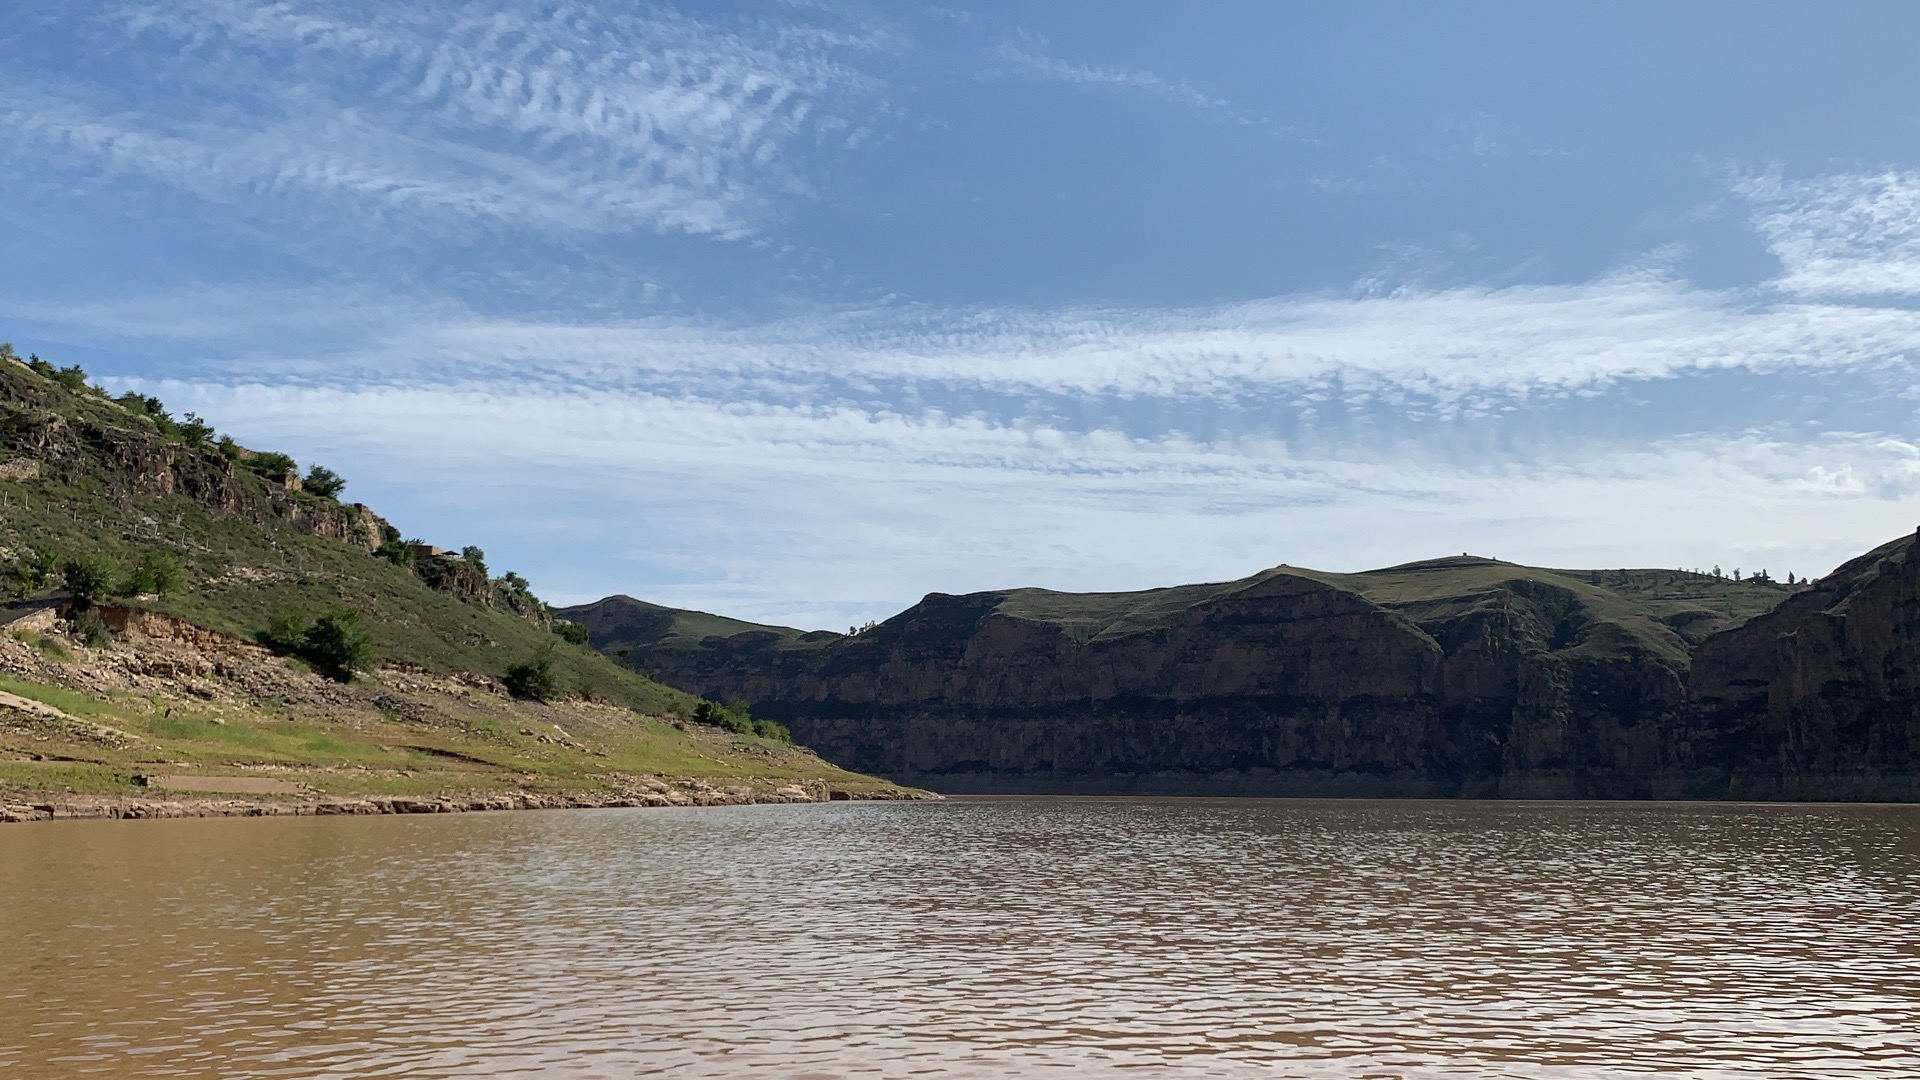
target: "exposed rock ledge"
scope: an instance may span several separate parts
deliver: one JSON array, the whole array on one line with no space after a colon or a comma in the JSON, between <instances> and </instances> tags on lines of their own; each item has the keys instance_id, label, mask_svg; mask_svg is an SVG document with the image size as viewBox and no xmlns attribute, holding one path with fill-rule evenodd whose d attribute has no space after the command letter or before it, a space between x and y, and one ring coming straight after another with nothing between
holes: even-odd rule
<instances>
[{"instance_id":1,"label":"exposed rock ledge","mask_svg":"<svg viewBox=\"0 0 1920 1080\"><path fill-rule=\"evenodd\" d=\"M738 805L848 801L939 799L931 793L891 789L851 790L816 781L797 782L774 788L757 788L745 785L716 786L699 780L637 778L629 791L565 794L518 791L464 796L258 799L236 798L150 798L97 796L37 797L31 802L0 796L0 823L51 820L424 814L516 810Z\"/></svg>"}]
</instances>

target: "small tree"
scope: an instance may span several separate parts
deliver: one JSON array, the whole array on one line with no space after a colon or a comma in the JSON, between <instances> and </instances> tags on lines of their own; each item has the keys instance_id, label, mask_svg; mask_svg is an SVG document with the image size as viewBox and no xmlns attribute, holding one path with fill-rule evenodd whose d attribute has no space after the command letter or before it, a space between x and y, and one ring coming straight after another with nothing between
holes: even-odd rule
<instances>
[{"instance_id":1,"label":"small tree","mask_svg":"<svg viewBox=\"0 0 1920 1080\"><path fill-rule=\"evenodd\" d=\"M371 661L372 645L370 636L362 626L360 612L340 605L322 615L305 633L302 655L326 677L339 682L349 682L356 671L365 670Z\"/></svg>"},{"instance_id":2,"label":"small tree","mask_svg":"<svg viewBox=\"0 0 1920 1080\"><path fill-rule=\"evenodd\" d=\"M385 539L374 552L377 557L385 559L400 567L411 567L415 561L415 553L410 545L398 539Z\"/></svg>"},{"instance_id":3,"label":"small tree","mask_svg":"<svg viewBox=\"0 0 1920 1080\"><path fill-rule=\"evenodd\" d=\"M281 608L265 628L256 635L257 640L270 649L283 654L299 654L304 647L308 630L311 624L309 619L302 613L292 608Z\"/></svg>"},{"instance_id":4,"label":"small tree","mask_svg":"<svg viewBox=\"0 0 1920 1080\"><path fill-rule=\"evenodd\" d=\"M551 647L544 647L531 658L511 665L506 669L504 682L510 694L517 698L543 701L551 697L555 689L555 682L552 670Z\"/></svg>"},{"instance_id":5,"label":"small tree","mask_svg":"<svg viewBox=\"0 0 1920 1080\"><path fill-rule=\"evenodd\" d=\"M282 476L297 473L297 465L294 459L283 453L270 452L258 454L246 461L247 467L257 472L270 476Z\"/></svg>"},{"instance_id":6,"label":"small tree","mask_svg":"<svg viewBox=\"0 0 1920 1080\"><path fill-rule=\"evenodd\" d=\"M301 485L307 493L323 498L332 499L337 498L346 485L345 480L328 468L318 465L312 465Z\"/></svg>"},{"instance_id":7,"label":"small tree","mask_svg":"<svg viewBox=\"0 0 1920 1080\"><path fill-rule=\"evenodd\" d=\"M588 629L583 625L576 623L563 621L554 623L553 632L563 640L576 645L585 645L589 644L590 637Z\"/></svg>"},{"instance_id":8,"label":"small tree","mask_svg":"<svg viewBox=\"0 0 1920 1080\"><path fill-rule=\"evenodd\" d=\"M190 447L197 449L206 446L213 436L214 428L193 412L188 412L176 425L177 432Z\"/></svg>"},{"instance_id":9,"label":"small tree","mask_svg":"<svg viewBox=\"0 0 1920 1080\"><path fill-rule=\"evenodd\" d=\"M480 547L473 545L468 545L462 548L461 555L462 560L469 564L484 579L489 577L485 562L485 553Z\"/></svg>"},{"instance_id":10,"label":"small tree","mask_svg":"<svg viewBox=\"0 0 1920 1080\"><path fill-rule=\"evenodd\" d=\"M91 556L77 556L66 560L62 565L61 572L64 583L72 598L72 609L77 612L89 609L96 602L108 594L112 586L114 574L111 564L100 558Z\"/></svg>"},{"instance_id":11,"label":"small tree","mask_svg":"<svg viewBox=\"0 0 1920 1080\"><path fill-rule=\"evenodd\" d=\"M170 554L163 552L151 552L144 556L128 578L122 590L128 595L151 593L163 596L179 591L185 585L185 576L178 563Z\"/></svg>"}]
</instances>

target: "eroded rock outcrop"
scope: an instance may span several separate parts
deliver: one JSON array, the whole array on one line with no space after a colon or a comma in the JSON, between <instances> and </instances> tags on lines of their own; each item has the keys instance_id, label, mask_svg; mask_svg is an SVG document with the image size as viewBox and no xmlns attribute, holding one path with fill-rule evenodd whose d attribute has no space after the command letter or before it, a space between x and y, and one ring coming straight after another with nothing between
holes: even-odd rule
<instances>
[{"instance_id":1,"label":"eroded rock outcrop","mask_svg":"<svg viewBox=\"0 0 1920 1080\"><path fill-rule=\"evenodd\" d=\"M1790 597L1785 587L1669 571L1547 571L1463 556L1348 576L1280 568L1241 581L1125 594L1075 595L1026 590L930 597L880 626L851 636L766 626L701 634L724 620L615 598L561 613L587 626L596 645L673 685L713 698L743 697L833 762L944 791L1140 791L1240 794L1498 795L1516 797L1669 797L1740 794L1751 770L1728 756L1741 750L1694 699L1691 653L1703 642ZM1815 778L1771 782L1768 792L1794 798L1839 794Z\"/></svg>"},{"instance_id":2,"label":"eroded rock outcrop","mask_svg":"<svg viewBox=\"0 0 1920 1080\"><path fill-rule=\"evenodd\" d=\"M1697 711L1698 757L1724 773L1728 793L1750 797L1920 800L1920 596L1920 560L1915 537L1906 537L1852 560L1812 587L1789 598L1776 609L1705 641L1694 655L1690 690Z\"/></svg>"}]
</instances>

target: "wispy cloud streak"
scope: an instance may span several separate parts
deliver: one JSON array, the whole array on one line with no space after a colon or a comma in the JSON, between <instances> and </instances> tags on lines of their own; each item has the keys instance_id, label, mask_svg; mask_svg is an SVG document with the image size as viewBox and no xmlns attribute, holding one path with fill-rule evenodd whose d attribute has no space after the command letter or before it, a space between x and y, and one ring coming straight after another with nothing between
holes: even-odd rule
<instances>
[{"instance_id":1,"label":"wispy cloud streak","mask_svg":"<svg viewBox=\"0 0 1920 1080\"><path fill-rule=\"evenodd\" d=\"M786 201L809 194L808 179L792 158L797 147L858 141L882 109L882 84L862 71L859 60L896 47L884 34L832 27L719 25L660 11L622 13L529 3L386 5L246 4L225 0L124 7L111 25L173 57L159 95L121 102L93 87L36 87L0 82L0 129L39 152L141 174L204 198L229 203L301 193L331 195L422 220L602 232L638 229L731 239L750 235Z\"/></svg>"}]
</instances>

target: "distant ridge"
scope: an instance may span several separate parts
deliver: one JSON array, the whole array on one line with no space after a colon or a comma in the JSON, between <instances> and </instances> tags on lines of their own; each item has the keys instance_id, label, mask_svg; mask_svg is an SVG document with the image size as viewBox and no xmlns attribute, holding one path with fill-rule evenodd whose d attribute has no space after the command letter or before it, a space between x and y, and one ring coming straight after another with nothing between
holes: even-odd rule
<instances>
[{"instance_id":1,"label":"distant ridge","mask_svg":"<svg viewBox=\"0 0 1920 1080\"><path fill-rule=\"evenodd\" d=\"M589 628L593 644L671 685L708 696L745 698L837 763L945 791L1589 797L1915 798L1920 724L1913 681L1920 630L1912 536L1885 544L1814 585L1659 569L1546 570L1463 554L1344 575L1281 565L1238 580L1117 593L1065 593L1029 588L935 595L856 635L754 624L615 598L559 611Z\"/></svg>"}]
</instances>

